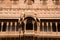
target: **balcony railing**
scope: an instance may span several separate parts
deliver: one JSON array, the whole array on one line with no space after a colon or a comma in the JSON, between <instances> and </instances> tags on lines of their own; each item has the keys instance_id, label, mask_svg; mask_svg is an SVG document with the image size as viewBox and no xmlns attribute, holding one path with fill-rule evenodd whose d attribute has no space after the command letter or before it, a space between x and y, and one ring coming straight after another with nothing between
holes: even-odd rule
<instances>
[{"instance_id":1,"label":"balcony railing","mask_svg":"<svg viewBox=\"0 0 60 40\"><path fill-rule=\"evenodd\" d=\"M33 35L43 37L43 36L46 37L53 37L60 38L60 19L40 19L40 22L38 22L40 25L41 26L37 25L36 28L37 26L36 31L35 29L34 31L35 27L31 30L26 30L24 25L24 27L20 26L19 27L18 20L16 19L0 19L0 36L3 37L9 36L7 37L13 36L11 37L22 35L28 35L32 36ZM24 30L23 30L20 28L24 28ZM39 30L38 28L39 27Z\"/></svg>"}]
</instances>

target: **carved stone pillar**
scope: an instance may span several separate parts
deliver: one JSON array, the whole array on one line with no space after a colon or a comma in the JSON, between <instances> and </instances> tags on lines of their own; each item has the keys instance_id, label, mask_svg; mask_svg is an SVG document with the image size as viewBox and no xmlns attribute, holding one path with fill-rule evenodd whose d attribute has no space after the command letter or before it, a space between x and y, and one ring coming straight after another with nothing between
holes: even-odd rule
<instances>
[{"instance_id":1,"label":"carved stone pillar","mask_svg":"<svg viewBox=\"0 0 60 40\"><path fill-rule=\"evenodd\" d=\"M12 31L12 27L13 23L11 21L10 23L10 31Z\"/></svg>"},{"instance_id":2,"label":"carved stone pillar","mask_svg":"<svg viewBox=\"0 0 60 40\"><path fill-rule=\"evenodd\" d=\"M16 31L17 21L16 23L15 21L15 33Z\"/></svg>"},{"instance_id":3,"label":"carved stone pillar","mask_svg":"<svg viewBox=\"0 0 60 40\"><path fill-rule=\"evenodd\" d=\"M42 29L44 33L44 22L42 22Z\"/></svg>"},{"instance_id":4,"label":"carved stone pillar","mask_svg":"<svg viewBox=\"0 0 60 40\"><path fill-rule=\"evenodd\" d=\"M52 22L50 22L51 31L52 33Z\"/></svg>"},{"instance_id":5,"label":"carved stone pillar","mask_svg":"<svg viewBox=\"0 0 60 40\"><path fill-rule=\"evenodd\" d=\"M56 22L55 21L56 28L56 32L58 32L58 28L57 27L58 23Z\"/></svg>"},{"instance_id":6,"label":"carved stone pillar","mask_svg":"<svg viewBox=\"0 0 60 40\"><path fill-rule=\"evenodd\" d=\"M24 20L24 32L26 32L26 20Z\"/></svg>"},{"instance_id":7,"label":"carved stone pillar","mask_svg":"<svg viewBox=\"0 0 60 40\"><path fill-rule=\"evenodd\" d=\"M3 29L3 26L4 22L1 22L1 33Z\"/></svg>"},{"instance_id":8,"label":"carved stone pillar","mask_svg":"<svg viewBox=\"0 0 60 40\"><path fill-rule=\"evenodd\" d=\"M22 26L22 21L19 21L19 30L20 34L22 31L22 27L21 24Z\"/></svg>"},{"instance_id":9,"label":"carved stone pillar","mask_svg":"<svg viewBox=\"0 0 60 40\"><path fill-rule=\"evenodd\" d=\"M46 22L47 28L47 33L48 31L48 22Z\"/></svg>"},{"instance_id":10,"label":"carved stone pillar","mask_svg":"<svg viewBox=\"0 0 60 40\"><path fill-rule=\"evenodd\" d=\"M9 22L7 22L6 26L7 24L7 28L6 31L8 31Z\"/></svg>"},{"instance_id":11,"label":"carved stone pillar","mask_svg":"<svg viewBox=\"0 0 60 40\"><path fill-rule=\"evenodd\" d=\"M18 30L20 34L22 31L22 26L21 25L22 21L20 21L21 19L19 17L18 24L18 28L19 26Z\"/></svg>"},{"instance_id":12,"label":"carved stone pillar","mask_svg":"<svg viewBox=\"0 0 60 40\"><path fill-rule=\"evenodd\" d=\"M40 22L37 22L37 31L39 34L40 30Z\"/></svg>"}]
</instances>

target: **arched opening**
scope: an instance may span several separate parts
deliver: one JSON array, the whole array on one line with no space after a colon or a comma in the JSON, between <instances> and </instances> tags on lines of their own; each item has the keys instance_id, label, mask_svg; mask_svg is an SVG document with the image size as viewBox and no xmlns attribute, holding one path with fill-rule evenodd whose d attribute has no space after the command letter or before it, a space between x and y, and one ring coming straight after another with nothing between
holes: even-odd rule
<instances>
[{"instance_id":1,"label":"arched opening","mask_svg":"<svg viewBox=\"0 0 60 40\"><path fill-rule=\"evenodd\" d=\"M28 19L26 23L26 30L33 30L33 24L31 18L30 20Z\"/></svg>"},{"instance_id":2,"label":"arched opening","mask_svg":"<svg viewBox=\"0 0 60 40\"><path fill-rule=\"evenodd\" d=\"M33 21L34 21L36 20L32 17L27 17L24 19L28 19L26 21L26 30L33 30Z\"/></svg>"}]
</instances>

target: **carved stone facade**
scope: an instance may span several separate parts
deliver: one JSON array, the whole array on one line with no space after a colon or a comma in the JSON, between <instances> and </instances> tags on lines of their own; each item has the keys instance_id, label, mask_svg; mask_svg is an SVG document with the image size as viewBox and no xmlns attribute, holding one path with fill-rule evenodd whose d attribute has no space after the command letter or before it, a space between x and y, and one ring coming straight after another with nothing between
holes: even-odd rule
<instances>
[{"instance_id":1,"label":"carved stone facade","mask_svg":"<svg viewBox=\"0 0 60 40\"><path fill-rule=\"evenodd\" d=\"M8 40L8 39L11 40L29 40L27 39L32 40L60 40L60 0L0 0L0 40L5 40L3 39Z\"/></svg>"}]
</instances>

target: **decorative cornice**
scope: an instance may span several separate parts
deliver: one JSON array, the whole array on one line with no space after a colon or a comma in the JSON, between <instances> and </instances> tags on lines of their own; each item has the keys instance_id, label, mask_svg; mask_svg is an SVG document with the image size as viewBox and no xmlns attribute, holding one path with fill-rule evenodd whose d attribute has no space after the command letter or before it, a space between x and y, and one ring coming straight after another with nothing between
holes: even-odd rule
<instances>
[{"instance_id":1,"label":"decorative cornice","mask_svg":"<svg viewBox=\"0 0 60 40\"><path fill-rule=\"evenodd\" d=\"M1 12L3 10L48 10L49 11L50 10L55 11L53 10L58 11L60 11L60 8L0 8Z\"/></svg>"}]
</instances>

